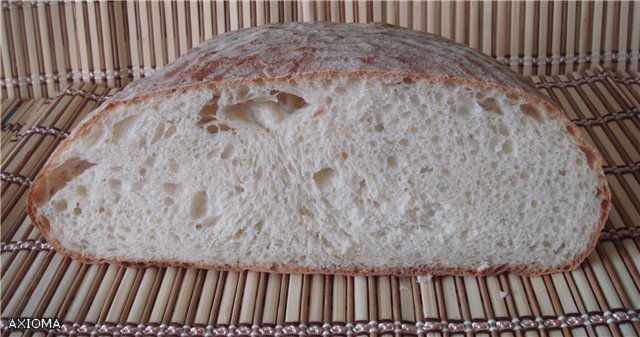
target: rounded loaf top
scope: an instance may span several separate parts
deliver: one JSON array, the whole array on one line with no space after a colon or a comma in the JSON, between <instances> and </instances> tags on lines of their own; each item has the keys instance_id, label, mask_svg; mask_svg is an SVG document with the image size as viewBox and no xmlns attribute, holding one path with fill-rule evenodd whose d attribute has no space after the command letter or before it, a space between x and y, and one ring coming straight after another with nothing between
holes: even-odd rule
<instances>
[{"instance_id":1,"label":"rounded loaf top","mask_svg":"<svg viewBox=\"0 0 640 337\"><path fill-rule=\"evenodd\" d=\"M325 73L386 73L468 81L477 84L501 87L541 97L539 93L523 80L521 76L509 70L490 57L468 47L435 35L385 24L342 24L321 22L317 23L295 23L267 25L225 33L208 40L152 75L133 83L111 100L124 101L166 91L216 82L220 84L258 80L267 80Z\"/></svg>"}]
</instances>

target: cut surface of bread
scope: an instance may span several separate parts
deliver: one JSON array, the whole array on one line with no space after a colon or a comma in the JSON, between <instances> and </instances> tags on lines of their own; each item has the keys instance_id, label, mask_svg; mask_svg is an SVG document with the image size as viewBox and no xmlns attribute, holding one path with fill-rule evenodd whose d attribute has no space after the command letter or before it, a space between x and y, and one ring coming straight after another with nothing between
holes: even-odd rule
<instances>
[{"instance_id":1,"label":"cut surface of bread","mask_svg":"<svg viewBox=\"0 0 640 337\"><path fill-rule=\"evenodd\" d=\"M206 43L172 65L128 88L93 114L56 151L32 186L28 208L34 222L59 251L91 263L103 261L133 265L180 265L213 268L356 274L486 274L509 270L523 274L537 274L574 268L594 246L608 210L610 197L599 158L557 108L503 68L495 68L502 73L484 82L468 77L442 76L445 71L370 69L359 64L343 65L369 52L353 49L351 57L334 67L327 60L338 54L314 41L297 59L300 64L325 63L325 67L286 71L281 77L274 71L265 71L258 77L248 71L274 55L240 58L228 62L229 55L215 55L246 44L269 51L271 41L281 36L307 36L307 40L333 34L365 38L373 29L420 43L440 44L474 54L467 49L425 34L379 25L292 24L235 32ZM241 75L231 79L210 77L225 66ZM451 61L473 69L467 58L453 55ZM170 76L187 79L164 88ZM307 47L293 38L290 50ZM194 70L194 59L210 71Z\"/></svg>"}]
</instances>

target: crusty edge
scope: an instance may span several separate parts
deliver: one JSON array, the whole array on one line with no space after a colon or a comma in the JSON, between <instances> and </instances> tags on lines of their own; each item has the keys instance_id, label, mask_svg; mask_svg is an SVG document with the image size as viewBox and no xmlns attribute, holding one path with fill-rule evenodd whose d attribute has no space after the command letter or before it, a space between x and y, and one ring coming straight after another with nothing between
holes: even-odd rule
<instances>
[{"instance_id":1,"label":"crusty edge","mask_svg":"<svg viewBox=\"0 0 640 337\"><path fill-rule=\"evenodd\" d=\"M510 88L456 78L441 78L424 74L377 72L365 71L367 72L341 73L327 72L253 81L263 83L296 80L306 77L362 76L379 76L384 78L401 79L405 77L465 85L481 89L494 89L509 95L514 95L536 105L546 108L549 114L564 125L568 133L575 138L579 146L587 156L590 168L597 171L599 184L595 194L602 197L600 217L595 225L585 248L571 261L559 266L548 268L532 267L528 265L507 265L489 266L482 270L437 266L422 266L407 268L310 268L283 264L259 265L200 263L186 263L174 260L156 261L134 261L115 259L103 259L66 249L51 234L50 222L45 216L38 213L36 202L43 194L42 187L44 179L55 166L58 158L73 140L85 136L91 126L106 116L119 105L127 105L139 100L166 95L178 91L183 92L204 87L230 87L239 84L247 84L246 81L228 82L222 85L210 84L200 84L145 96L130 101L109 103L96 114L81 124L71 138L64 142L57 148L33 182L29 192L27 206L28 213L35 226L60 254L85 263L109 263L127 267L170 267L199 268L234 271L249 270L264 272L289 273L328 273L340 275L364 275L368 276L393 274L406 276L427 274L434 275L451 275L484 276L507 272L525 276L534 276L550 273L568 271L577 268L595 247L606 222L611 203L611 193L602 168L602 159L598 152L588 144L576 126L572 124L557 105L545 99L536 91L529 92L515 91Z\"/></svg>"}]
</instances>

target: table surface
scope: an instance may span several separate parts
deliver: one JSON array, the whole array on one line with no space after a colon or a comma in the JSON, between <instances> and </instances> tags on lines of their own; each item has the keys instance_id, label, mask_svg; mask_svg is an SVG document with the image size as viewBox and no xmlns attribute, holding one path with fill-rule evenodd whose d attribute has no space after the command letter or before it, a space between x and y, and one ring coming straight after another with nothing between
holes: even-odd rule
<instances>
[{"instance_id":1,"label":"table surface","mask_svg":"<svg viewBox=\"0 0 640 337\"><path fill-rule=\"evenodd\" d=\"M597 247L584 263L574 271L538 277L522 277L510 274L487 277L361 277L235 272L174 268L125 268L116 266L83 264L57 254L33 226L26 212L25 202L29 185L52 151L84 116L117 90L85 83L74 83L50 100L2 100L2 189L0 330L4 336L61 334L156 335L248 336L253 335L343 335L351 334L390 335L414 334L433 336L447 335L512 336L640 336L640 78L638 73L614 73L598 69L561 76L530 78L539 89L561 105L568 116L604 157L606 175L613 192L613 207ZM58 317L61 327L9 330L10 319L17 317Z\"/></svg>"}]
</instances>

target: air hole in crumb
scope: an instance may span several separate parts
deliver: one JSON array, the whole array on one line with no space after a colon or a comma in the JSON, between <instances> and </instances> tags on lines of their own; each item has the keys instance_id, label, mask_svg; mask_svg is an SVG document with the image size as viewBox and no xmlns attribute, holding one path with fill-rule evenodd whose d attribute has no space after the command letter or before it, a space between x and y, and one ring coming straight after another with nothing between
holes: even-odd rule
<instances>
[{"instance_id":1,"label":"air hole in crumb","mask_svg":"<svg viewBox=\"0 0 640 337\"><path fill-rule=\"evenodd\" d=\"M136 114L123 119L115 123L112 128L112 138L114 142L117 142L123 138L124 138L129 134L133 132L133 127L136 122L142 117L140 114Z\"/></svg>"},{"instance_id":2,"label":"air hole in crumb","mask_svg":"<svg viewBox=\"0 0 640 337\"><path fill-rule=\"evenodd\" d=\"M172 198L168 197L165 197L163 201L164 205L165 205L169 206L174 204L174 200Z\"/></svg>"},{"instance_id":3,"label":"air hole in crumb","mask_svg":"<svg viewBox=\"0 0 640 337\"><path fill-rule=\"evenodd\" d=\"M397 167L397 160L395 156L391 155L392 156L388 156L386 160L388 166L393 168Z\"/></svg>"},{"instance_id":4,"label":"air hole in crumb","mask_svg":"<svg viewBox=\"0 0 640 337\"><path fill-rule=\"evenodd\" d=\"M468 236L469 232L469 231L468 227L464 227L459 234L459 239L464 240L466 240Z\"/></svg>"},{"instance_id":5,"label":"air hole in crumb","mask_svg":"<svg viewBox=\"0 0 640 337\"><path fill-rule=\"evenodd\" d=\"M217 157L218 151L216 150L211 150L206 153L206 158L210 160L214 158L215 157Z\"/></svg>"},{"instance_id":6,"label":"air hole in crumb","mask_svg":"<svg viewBox=\"0 0 640 337\"><path fill-rule=\"evenodd\" d=\"M208 196L205 191L199 191L194 193L192 197L190 209L190 217L193 219L198 219L205 215L207 211L207 206Z\"/></svg>"},{"instance_id":7,"label":"air hole in crumb","mask_svg":"<svg viewBox=\"0 0 640 337\"><path fill-rule=\"evenodd\" d=\"M221 158L223 159L227 159L233 156L234 152L235 149L233 144L227 144L224 148L221 154Z\"/></svg>"},{"instance_id":8,"label":"air hole in crumb","mask_svg":"<svg viewBox=\"0 0 640 337\"><path fill-rule=\"evenodd\" d=\"M538 123L542 123L543 121L543 117L540 111L535 107L529 104L520 104L520 110L526 115L532 118L538 122Z\"/></svg>"},{"instance_id":9,"label":"air hole in crumb","mask_svg":"<svg viewBox=\"0 0 640 337\"><path fill-rule=\"evenodd\" d=\"M78 195L83 197L88 195L86 187L82 185L78 185L76 188L76 192Z\"/></svg>"},{"instance_id":10,"label":"air hole in crumb","mask_svg":"<svg viewBox=\"0 0 640 337\"><path fill-rule=\"evenodd\" d=\"M430 167L424 167L420 169L420 173L423 174L429 173L433 172L434 169Z\"/></svg>"},{"instance_id":11,"label":"air hole in crumb","mask_svg":"<svg viewBox=\"0 0 640 337\"><path fill-rule=\"evenodd\" d=\"M177 173L179 169L179 166L176 160L174 159L169 159L168 166L170 172L173 173Z\"/></svg>"},{"instance_id":12,"label":"air hole in crumb","mask_svg":"<svg viewBox=\"0 0 640 337\"><path fill-rule=\"evenodd\" d=\"M202 226L201 228L213 227L218 223L219 219L219 217L215 216L210 216L202 220L201 226Z\"/></svg>"},{"instance_id":13,"label":"air hole in crumb","mask_svg":"<svg viewBox=\"0 0 640 337\"><path fill-rule=\"evenodd\" d=\"M409 77L405 77L402 79L402 83L406 84L410 84L413 83L413 79Z\"/></svg>"},{"instance_id":14,"label":"air hole in crumb","mask_svg":"<svg viewBox=\"0 0 640 337\"><path fill-rule=\"evenodd\" d=\"M299 213L304 216L311 217L313 217L313 215L309 209L305 207L301 207L300 209L299 207Z\"/></svg>"},{"instance_id":15,"label":"air hole in crumb","mask_svg":"<svg viewBox=\"0 0 640 337\"><path fill-rule=\"evenodd\" d=\"M146 175L147 171L146 168L142 167L141 166L138 170L139 174L143 176Z\"/></svg>"},{"instance_id":16,"label":"air hole in crumb","mask_svg":"<svg viewBox=\"0 0 640 337\"><path fill-rule=\"evenodd\" d=\"M54 210L57 212L62 212L66 210L67 208L67 201L65 200L60 200L56 202L54 206Z\"/></svg>"},{"instance_id":17,"label":"air hole in crumb","mask_svg":"<svg viewBox=\"0 0 640 337\"><path fill-rule=\"evenodd\" d=\"M331 168L325 168L316 172L313 177L316 184L321 190L324 189L330 185L333 178L335 174L335 170Z\"/></svg>"},{"instance_id":18,"label":"air hole in crumb","mask_svg":"<svg viewBox=\"0 0 640 337\"><path fill-rule=\"evenodd\" d=\"M154 144L160 139L163 134L165 130L165 126L163 122L159 123L155 130L153 135L149 143L152 144Z\"/></svg>"},{"instance_id":19,"label":"air hole in crumb","mask_svg":"<svg viewBox=\"0 0 640 337\"><path fill-rule=\"evenodd\" d=\"M119 191L121 188L121 181L117 179L109 179L108 182L107 181L109 187L114 190Z\"/></svg>"},{"instance_id":20,"label":"air hole in crumb","mask_svg":"<svg viewBox=\"0 0 640 337\"><path fill-rule=\"evenodd\" d=\"M244 233L244 229L242 228L238 228L233 234L232 239L235 240L239 240L241 238Z\"/></svg>"},{"instance_id":21,"label":"air hole in crumb","mask_svg":"<svg viewBox=\"0 0 640 337\"><path fill-rule=\"evenodd\" d=\"M167 139L171 138L176 132L177 130L175 126L176 125L172 125L168 128L167 128L164 134L164 138Z\"/></svg>"},{"instance_id":22,"label":"air hole in crumb","mask_svg":"<svg viewBox=\"0 0 640 337\"><path fill-rule=\"evenodd\" d=\"M281 92L276 95L279 104L283 106L285 111L288 113L292 113L309 105L302 97L289 93Z\"/></svg>"},{"instance_id":23,"label":"air hole in crumb","mask_svg":"<svg viewBox=\"0 0 640 337\"><path fill-rule=\"evenodd\" d=\"M400 140L399 143L402 146L408 146L409 144L409 143L408 139L404 138Z\"/></svg>"},{"instance_id":24,"label":"air hole in crumb","mask_svg":"<svg viewBox=\"0 0 640 337\"><path fill-rule=\"evenodd\" d=\"M449 177L450 176L450 172L447 168L443 168L442 171L442 175L446 177Z\"/></svg>"},{"instance_id":25,"label":"air hole in crumb","mask_svg":"<svg viewBox=\"0 0 640 337\"><path fill-rule=\"evenodd\" d=\"M366 186L366 181L367 180L363 179L359 182L359 185L360 189L364 189Z\"/></svg>"},{"instance_id":26,"label":"air hole in crumb","mask_svg":"<svg viewBox=\"0 0 640 337\"><path fill-rule=\"evenodd\" d=\"M148 156L143 163L145 166L149 167L153 167L153 166L155 163L155 157L153 156Z\"/></svg>"},{"instance_id":27,"label":"air hole in crumb","mask_svg":"<svg viewBox=\"0 0 640 337\"><path fill-rule=\"evenodd\" d=\"M488 112L496 113L500 115L504 114L503 113L496 99L492 97L486 97L488 98L481 99L477 101L481 108Z\"/></svg>"},{"instance_id":28,"label":"air hole in crumb","mask_svg":"<svg viewBox=\"0 0 640 337\"><path fill-rule=\"evenodd\" d=\"M469 115L470 113L470 107L466 105L460 105L462 106L458 106L458 108L456 110L459 114L464 115Z\"/></svg>"},{"instance_id":29,"label":"air hole in crumb","mask_svg":"<svg viewBox=\"0 0 640 337\"><path fill-rule=\"evenodd\" d=\"M374 128L375 131L378 132L382 132L384 129L384 125L382 123L378 123Z\"/></svg>"},{"instance_id":30,"label":"air hole in crumb","mask_svg":"<svg viewBox=\"0 0 640 337\"><path fill-rule=\"evenodd\" d=\"M254 226L254 230L259 233L262 232L264 224L265 223L261 220L262 221L258 221Z\"/></svg>"},{"instance_id":31,"label":"air hole in crumb","mask_svg":"<svg viewBox=\"0 0 640 337\"><path fill-rule=\"evenodd\" d=\"M163 191L170 195L175 195L178 190L179 186L178 184L170 183L164 183L162 186Z\"/></svg>"},{"instance_id":32,"label":"air hole in crumb","mask_svg":"<svg viewBox=\"0 0 640 337\"><path fill-rule=\"evenodd\" d=\"M505 154L511 154L513 151L513 144L511 140L507 139L502 145L502 147L501 152Z\"/></svg>"},{"instance_id":33,"label":"air hole in crumb","mask_svg":"<svg viewBox=\"0 0 640 337\"><path fill-rule=\"evenodd\" d=\"M82 214L82 210L79 206L78 203L75 208L73 210L74 215L78 215L77 216Z\"/></svg>"},{"instance_id":34,"label":"air hole in crumb","mask_svg":"<svg viewBox=\"0 0 640 337\"><path fill-rule=\"evenodd\" d=\"M52 169L51 172L47 177L44 184L44 188L48 193L48 195L44 196L44 200L40 200L34 199L34 202L38 203L47 200L63 187L67 185L67 183L84 172L95 164L76 157L67 160L58 166Z\"/></svg>"},{"instance_id":35,"label":"air hole in crumb","mask_svg":"<svg viewBox=\"0 0 640 337\"><path fill-rule=\"evenodd\" d=\"M236 104L223 105L219 110L217 116L218 120L228 122L233 126L258 126L268 131L274 129L280 123L288 117L298 112L309 105L302 97L289 93L284 92L272 91L270 95L275 95L275 102L273 98L267 99L263 98L247 100Z\"/></svg>"},{"instance_id":36,"label":"air hole in crumb","mask_svg":"<svg viewBox=\"0 0 640 337\"><path fill-rule=\"evenodd\" d=\"M213 134L217 133L218 131L218 126L214 125L208 125L206 129L208 133Z\"/></svg>"},{"instance_id":37,"label":"air hole in crumb","mask_svg":"<svg viewBox=\"0 0 640 337\"><path fill-rule=\"evenodd\" d=\"M202 106L202 109L198 113L198 118L197 125L201 127L206 127L207 132L213 134L218 133L218 127L212 123L214 123L217 121L216 116L218 108L218 96L214 96L211 100Z\"/></svg>"},{"instance_id":38,"label":"air hole in crumb","mask_svg":"<svg viewBox=\"0 0 640 337\"><path fill-rule=\"evenodd\" d=\"M560 170L559 173L561 176L566 176L567 172L566 170Z\"/></svg>"}]
</instances>

